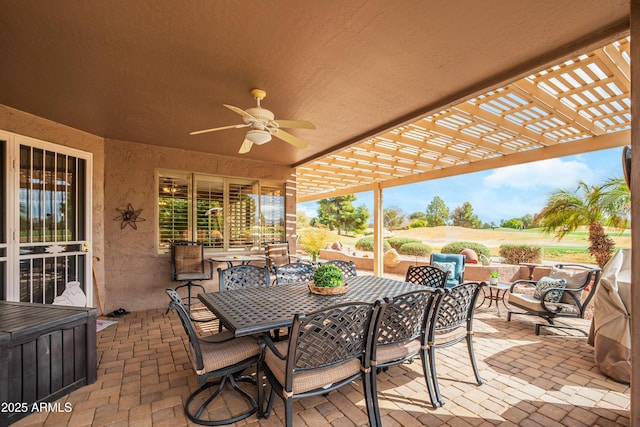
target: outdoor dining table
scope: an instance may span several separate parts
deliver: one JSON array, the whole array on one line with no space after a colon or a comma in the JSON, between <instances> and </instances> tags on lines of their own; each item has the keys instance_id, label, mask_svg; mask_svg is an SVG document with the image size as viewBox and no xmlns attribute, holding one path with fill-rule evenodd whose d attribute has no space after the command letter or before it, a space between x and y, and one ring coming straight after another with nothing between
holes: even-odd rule
<instances>
[{"instance_id":1,"label":"outdoor dining table","mask_svg":"<svg viewBox=\"0 0 640 427\"><path fill-rule=\"evenodd\" d=\"M243 336L275 330L291 326L294 315L300 313L308 313L342 303L359 302L373 303L386 297L391 297L426 288L423 286L391 279L367 275L353 277L348 280L349 287L346 293L338 295L318 295L310 292L307 283L301 283L237 289L220 292L201 293L198 297L208 309L214 313L227 329L237 336Z\"/></svg>"},{"instance_id":2,"label":"outdoor dining table","mask_svg":"<svg viewBox=\"0 0 640 427\"><path fill-rule=\"evenodd\" d=\"M263 255L221 255L217 256L211 256L208 261L215 262L226 263L229 268L233 266L235 262L243 265L245 265L255 261L258 262L266 262L266 257Z\"/></svg>"}]
</instances>

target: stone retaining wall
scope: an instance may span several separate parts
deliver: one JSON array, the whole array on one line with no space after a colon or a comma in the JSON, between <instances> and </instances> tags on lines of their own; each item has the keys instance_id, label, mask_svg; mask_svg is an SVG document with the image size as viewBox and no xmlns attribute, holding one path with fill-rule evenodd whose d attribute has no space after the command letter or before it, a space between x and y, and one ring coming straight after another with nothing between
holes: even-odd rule
<instances>
[{"instance_id":1,"label":"stone retaining wall","mask_svg":"<svg viewBox=\"0 0 640 427\"><path fill-rule=\"evenodd\" d=\"M490 271L498 271L499 275L499 281L504 282L512 282L519 279L529 279L530 269L526 266L496 263L486 266L480 264L466 264L464 279L468 281L488 281ZM356 253L356 255L350 254L344 251L339 251L327 249L320 250L320 259L325 260L337 259L355 262L356 270L373 271L373 255ZM407 270L410 265L428 265L430 261L426 258L403 257L398 265L392 266L384 266L384 272L394 274L405 275ZM533 280L537 280L541 277L547 275L551 269L551 266L543 266L534 268L533 275Z\"/></svg>"}]
</instances>

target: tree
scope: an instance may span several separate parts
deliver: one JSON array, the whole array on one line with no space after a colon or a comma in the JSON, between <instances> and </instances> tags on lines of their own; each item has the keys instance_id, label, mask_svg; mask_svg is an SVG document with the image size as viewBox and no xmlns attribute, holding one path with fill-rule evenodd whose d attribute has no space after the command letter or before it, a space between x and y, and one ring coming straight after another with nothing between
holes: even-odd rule
<instances>
[{"instance_id":1,"label":"tree","mask_svg":"<svg viewBox=\"0 0 640 427\"><path fill-rule=\"evenodd\" d=\"M296 212L296 227L299 228L305 228L309 226L311 221L303 210L300 210Z\"/></svg>"},{"instance_id":2,"label":"tree","mask_svg":"<svg viewBox=\"0 0 640 427\"><path fill-rule=\"evenodd\" d=\"M517 218L513 218L508 220L503 220L500 225L500 227L505 228L509 228L520 229L522 225L522 223L521 219Z\"/></svg>"},{"instance_id":3,"label":"tree","mask_svg":"<svg viewBox=\"0 0 640 427\"><path fill-rule=\"evenodd\" d=\"M481 228L482 224L480 220L477 215L473 214L473 210L472 206L470 202L465 202L460 206L455 208L453 213L451 215L452 222L454 226L458 226L470 228Z\"/></svg>"},{"instance_id":4,"label":"tree","mask_svg":"<svg viewBox=\"0 0 640 427\"><path fill-rule=\"evenodd\" d=\"M388 208L383 210L383 225L386 229L391 231L399 229L405 221L405 216L400 209L396 208Z\"/></svg>"},{"instance_id":5,"label":"tree","mask_svg":"<svg viewBox=\"0 0 640 427\"><path fill-rule=\"evenodd\" d=\"M533 228L535 225L534 216L531 214L527 214L522 217L521 218L522 224L527 228Z\"/></svg>"},{"instance_id":6,"label":"tree","mask_svg":"<svg viewBox=\"0 0 640 427\"><path fill-rule=\"evenodd\" d=\"M356 212L352 221L352 227L351 231L362 234L366 229L368 225L368 221L370 217L370 214L367 209L364 205L359 205L356 210Z\"/></svg>"},{"instance_id":7,"label":"tree","mask_svg":"<svg viewBox=\"0 0 640 427\"><path fill-rule=\"evenodd\" d=\"M366 227L370 215L364 204L356 208L352 204L356 199L356 195L346 195L320 200L318 204L318 215L317 222L326 226L331 230L338 230L339 235L344 231L362 232Z\"/></svg>"},{"instance_id":8,"label":"tree","mask_svg":"<svg viewBox=\"0 0 640 427\"><path fill-rule=\"evenodd\" d=\"M408 218L411 220L421 220L426 221L427 217L426 213L424 212L417 211L410 214Z\"/></svg>"},{"instance_id":9,"label":"tree","mask_svg":"<svg viewBox=\"0 0 640 427\"><path fill-rule=\"evenodd\" d=\"M425 218L427 225L431 227L442 226L446 225L447 221L449 217L449 209L446 205L443 199L436 195L432 200L427 207L426 212L426 218Z\"/></svg>"},{"instance_id":10,"label":"tree","mask_svg":"<svg viewBox=\"0 0 640 427\"><path fill-rule=\"evenodd\" d=\"M630 193L623 178L609 178L602 186L590 186L583 181L579 182L575 191L559 190L552 192L543 209L538 216L539 224L546 233L555 233L558 241L581 226L589 226L590 253L595 257L600 267L604 266L611 256L614 247L603 238L603 225L619 229L623 231L630 225L630 210L631 202Z\"/></svg>"}]
</instances>

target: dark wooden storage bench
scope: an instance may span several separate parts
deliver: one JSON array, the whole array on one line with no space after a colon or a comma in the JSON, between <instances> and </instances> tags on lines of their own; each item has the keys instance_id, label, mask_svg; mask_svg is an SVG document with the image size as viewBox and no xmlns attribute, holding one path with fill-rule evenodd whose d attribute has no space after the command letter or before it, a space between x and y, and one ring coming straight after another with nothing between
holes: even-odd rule
<instances>
[{"instance_id":1,"label":"dark wooden storage bench","mask_svg":"<svg viewBox=\"0 0 640 427\"><path fill-rule=\"evenodd\" d=\"M8 425L29 414L42 402L52 402L80 387L95 382L97 373L96 346L96 309L0 301L0 405L4 405L0 413L0 426Z\"/></svg>"}]
</instances>

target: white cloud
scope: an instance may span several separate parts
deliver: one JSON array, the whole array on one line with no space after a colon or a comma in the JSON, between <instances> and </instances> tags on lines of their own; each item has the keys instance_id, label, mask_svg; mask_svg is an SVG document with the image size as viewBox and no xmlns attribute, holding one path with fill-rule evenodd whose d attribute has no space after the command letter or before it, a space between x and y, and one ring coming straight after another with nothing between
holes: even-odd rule
<instances>
[{"instance_id":1,"label":"white cloud","mask_svg":"<svg viewBox=\"0 0 640 427\"><path fill-rule=\"evenodd\" d=\"M579 180L585 180L594 175L588 164L575 161L564 161L559 158L552 159L501 168L493 171L483 179L483 185L487 187L496 188L511 188L519 190L524 190L543 187L555 189L564 189L573 190Z\"/></svg>"}]
</instances>

